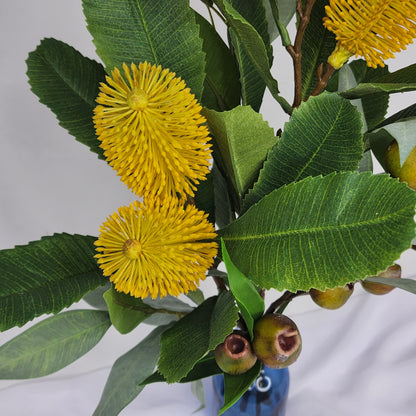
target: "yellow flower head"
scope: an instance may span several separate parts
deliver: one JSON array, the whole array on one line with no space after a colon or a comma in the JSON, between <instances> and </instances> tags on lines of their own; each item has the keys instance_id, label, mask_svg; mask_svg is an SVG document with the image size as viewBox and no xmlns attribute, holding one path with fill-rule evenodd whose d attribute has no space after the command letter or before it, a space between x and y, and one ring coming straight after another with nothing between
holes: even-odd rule
<instances>
[{"instance_id":1,"label":"yellow flower head","mask_svg":"<svg viewBox=\"0 0 416 416\"><path fill-rule=\"evenodd\" d=\"M145 62L138 65L131 64L131 68L123 64L124 77L116 67L112 72L112 77L106 77L107 84L102 83L97 101L98 105L94 111L94 120L96 131L108 163L115 169L123 182L139 196L157 196L161 198L178 194L184 199L187 195L194 196L195 184L204 179L209 171L211 153L207 128L205 124L206 120L200 113L202 109L183 81L168 70Z\"/></svg>"},{"instance_id":2,"label":"yellow flower head","mask_svg":"<svg viewBox=\"0 0 416 416\"><path fill-rule=\"evenodd\" d=\"M102 224L99 238L95 243L97 247L97 261L106 276L114 283L116 290L138 297L144 298L149 295L153 298L166 296L168 294L175 296L196 289L199 281L204 279L206 271L212 264L217 251L217 245L212 239L216 237L213 225L207 220L207 215L192 205L183 206L177 199L173 198L162 203L150 199L146 205L137 201L127 206L121 207Z\"/></svg>"},{"instance_id":3,"label":"yellow flower head","mask_svg":"<svg viewBox=\"0 0 416 416\"><path fill-rule=\"evenodd\" d=\"M352 55L364 57L370 67L384 66L383 60L394 57L394 53L405 49L416 35L416 0L330 0L330 4L325 8L327 16L324 20L324 27L336 34L337 46L328 61L335 69L339 69Z\"/></svg>"}]
</instances>

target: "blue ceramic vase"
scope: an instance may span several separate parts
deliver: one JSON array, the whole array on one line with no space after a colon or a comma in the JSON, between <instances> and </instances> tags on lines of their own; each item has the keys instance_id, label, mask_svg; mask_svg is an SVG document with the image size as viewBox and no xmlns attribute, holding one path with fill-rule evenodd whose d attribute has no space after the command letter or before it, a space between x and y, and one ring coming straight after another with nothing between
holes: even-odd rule
<instances>
[{"instance_id":1,"label":"blue ceramic vase","mask_svg":"<svg viewBox=\"0 0 416 416\"><path fill-rule=\"evenodd\" d=\"M246 393L233 406L223 413L224 416L284 416L286 412L286 407L289 385L289 372L287 368L281 369L271 369L267 367L263 367L259 376ZM214 391L217 402L215 407L217 414L224 402L224 384L223 375L213 376Z\"/></svg>"}]
</instances>

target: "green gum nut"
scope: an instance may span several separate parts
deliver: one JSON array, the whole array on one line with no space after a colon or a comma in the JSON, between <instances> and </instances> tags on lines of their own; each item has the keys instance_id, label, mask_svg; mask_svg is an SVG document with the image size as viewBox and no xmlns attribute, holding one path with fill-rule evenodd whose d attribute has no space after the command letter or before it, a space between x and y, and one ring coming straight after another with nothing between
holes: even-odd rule
<instances>
[{"instance_id":1,"label":"green gum nut","mask_svg":"<svg viewBox=\"0 0 416 416\"><path fill-rule=\"evenodd\" d=\"M326 289L325 291L321 291L316 289L311 289L309 293L313 301L318 305L323 308L332 310L337 309L344 305L353 293L354 287L352 284L348 284L342 287L338 287L331 289Z\"/></svg>"},{"instance_id":2,"label":"green gum nut","mask_svg":"<svg viewBox=\"0 0 416 416\"><path fill-rule=\"evenodd\" d=\"M223 343L217 346L214 352L215 359L221 370L228 374L234 375L243 374L252 368L258 359L254 354L248 340L241 334L237 332L235 332L226 337Z\"/></svg>"},{"instance_id":3,"label":"green gum nut","mask_svg":"<svg viewBox=\"0 0 416 416\"><path fill-rule=\"evenodd\" d=\"M301 351L302 343L300 334L296 325L291 319L284 315L278 314L266 314L255 323L254 328L254 336L252 344L254 352L259 360L267 367L275 369L279 369L287 367L296 361Z\"/></svg>"},{"instance_id":4,"label":"green gum nut","mask_svg":"<svg viewBox=\"0 0 416 416\"><path fill-rule=\"evenodd\" d=\"M379 295L383 295L388 293L394 289L395 287L379 283L371 282L365 280L361 281L362 287L368 292L372 294ZM388 279L395 278L401 278L401 268L399 264L394 264L386 269L384 272L379 273L376 277L380 277Z\"/></svg>"}]
</instances>

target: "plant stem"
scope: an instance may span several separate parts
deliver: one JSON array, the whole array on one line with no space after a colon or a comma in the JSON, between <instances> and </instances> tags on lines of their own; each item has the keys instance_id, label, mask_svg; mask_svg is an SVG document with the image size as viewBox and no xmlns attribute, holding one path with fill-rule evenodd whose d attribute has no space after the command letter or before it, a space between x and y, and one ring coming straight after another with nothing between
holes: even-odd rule
<instances>
[{"instance_id":1,"label":"plant stem","mask_svg":"<svg viewBox=\"0 0 416 416\"><path fill-rule=\"evenodd\" d=\"M304 34L310 19L311 12L316 0L306 0L304 9L302 4L302 0L297 0L297 10L299 17L299 24L296 35L294 45L290 45L286 46L286 49L292 58L293 61L295 86L294 99L292 107L297 108L302 101L302 69L301 65L302 61L302 53L301 48Z\"/></svg>"},{"instance_id":2,"label":"plant stem","mask_svg":"<svg viewBox=\"0 0 416 416\"><path fill-rule=\"evenodd\" d=\"M295 293L287 291L285 291L282 296L273 302L269 307L266 312L266 314L268 314L275 313L277 309L278 310L281 305L287 304L295 298L299 296L305 295L309 292L299 291Z\"/></svg>"},{"instance_id":3,"label":"plant stem","mask_svg":"<svg viewBox=\"0 0 416 416\"><path fill-rule=\"evenodd\" d=\"M325 70L325 72L322 76L323 70L323 64L320 65L317 70L318 82L315 88L310 95L315 96L319 94L326 86L331 76L335 71L335 68L333 67L328 63L327 62Z\"/></svg>"}]
</instances>

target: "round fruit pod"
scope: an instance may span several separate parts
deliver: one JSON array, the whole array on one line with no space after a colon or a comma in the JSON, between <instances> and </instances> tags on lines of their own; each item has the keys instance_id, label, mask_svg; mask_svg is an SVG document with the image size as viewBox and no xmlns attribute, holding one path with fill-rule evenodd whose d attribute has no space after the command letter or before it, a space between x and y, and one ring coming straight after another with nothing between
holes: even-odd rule
<instances>
[{"instance_id":1,"label":"round fruit pod","mask_svg":"<svg viewBox=\"0 0 416 416\"><path fill-rule=\"evenodd\" d=\"M233 375L243 374L252 368L258 359L254 354L251 346L248 340L244 336L239 333L233 333L226 337L223 343L219 344L214 351L214 356L217 364L225 373Z\"/></svg>"},{"instance_id":2,"label":"round fruit pod","mask_svg":"<svg viewBox=\"0 0 416 416\"><path fill-rule=\"evenodd\" d=\"M302 343L300 334L296 325L291 319L284 315L280 314L266 314L255 323L254 328L254 335L252 344L254 352L259 360L266 366L270 368L279 369L287 367L291 364L296 361L301 351Z\"/></svg>"}]
</instances>

